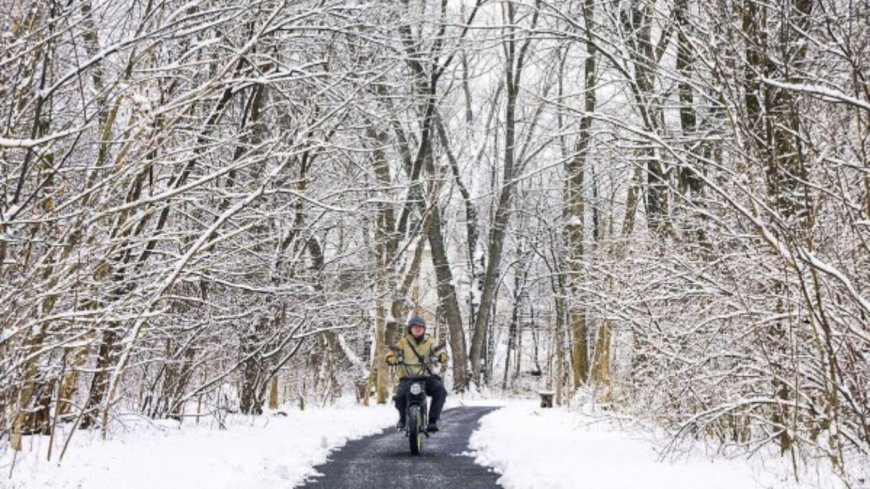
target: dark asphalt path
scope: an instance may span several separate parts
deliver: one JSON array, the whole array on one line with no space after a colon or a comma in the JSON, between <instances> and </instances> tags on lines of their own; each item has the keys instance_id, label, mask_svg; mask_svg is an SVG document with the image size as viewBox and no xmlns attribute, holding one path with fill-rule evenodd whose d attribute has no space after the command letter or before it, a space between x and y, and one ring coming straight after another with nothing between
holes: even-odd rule
<instances>
[{"instance_id":1,"label":"dark asphalt path","mask_svg":"<svg viewBox=\"0 0 870 489\"><path fill-rule=\"evenodd\" d=\"M496 483L498 475L486 468L475 464L472 458L467 455L469 437L477 428L480 417L498 408L491 407L462 407L444 411L440 425L441 430L425 440L422 454L415 456L410 455L408 442L403 433L391 428L379 434L348 442L344 447L330 455L328 462L314 468L324 476L310 480L303 488L308 489L492 489L501 487Z\"/></svg>"}]
</instances>

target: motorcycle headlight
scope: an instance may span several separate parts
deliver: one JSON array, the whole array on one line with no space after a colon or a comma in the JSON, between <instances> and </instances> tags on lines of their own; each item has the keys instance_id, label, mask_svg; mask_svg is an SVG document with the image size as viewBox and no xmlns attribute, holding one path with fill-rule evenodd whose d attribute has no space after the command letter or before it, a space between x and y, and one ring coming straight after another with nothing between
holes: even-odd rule
<instances>
[{"instance_id":1,"label":"motorcycle headlight","mask_svg":"<svg viewBox=\"0 0 870 489\"><path fill-rule=\"evenodd\" d=\"M410 393L413 395L420 395L423 391L423 389L422 384L417 383L413 383L410 388Z\"/></svg>"}]
</instances>

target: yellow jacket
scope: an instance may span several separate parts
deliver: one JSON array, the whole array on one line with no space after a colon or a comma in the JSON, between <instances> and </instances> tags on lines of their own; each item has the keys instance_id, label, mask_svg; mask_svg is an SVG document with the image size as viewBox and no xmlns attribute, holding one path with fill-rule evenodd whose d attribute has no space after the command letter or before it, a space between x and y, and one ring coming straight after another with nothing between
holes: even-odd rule
<instances>
[{"instance_id":1,"label":"yellow jacket","mask_svg":"<svg viewBox=\"0 0 870 489\"><path fill-rule=\"evenodd\" d=\"M400 377L413 376L429 376L429 373L424 366L420 364L417 353L426 361L434 357L445 366L449 360L448 355L443 350L436 352L434 351L436 347L434 339L427 334L418 343L412 335L408 333L396 342L395 346L401 350L406 367L400 367ZM387 364L394 365L398 361L396 352L389 350L385 358ZM430 370L434 367L430 366Z\"/></svg>"}]
</instances>

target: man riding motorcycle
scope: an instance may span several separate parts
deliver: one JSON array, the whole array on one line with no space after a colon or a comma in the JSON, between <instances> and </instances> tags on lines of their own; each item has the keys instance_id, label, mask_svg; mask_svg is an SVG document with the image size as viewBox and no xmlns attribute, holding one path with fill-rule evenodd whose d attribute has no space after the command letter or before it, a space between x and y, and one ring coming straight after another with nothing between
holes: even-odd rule
<instances>
[{"instance_id":1,"label":"man riding motorcycle","mask_svg":"<svg viewBox=\"0 0 870 489\"><path fill-rule=\"evenodd\" d=\"M394 344L400 349L406 368L403 370L395 400L395 406L401 416L396 428L403 431L405 424L405 409L411 383L409 376L426 377L425 384L425 393L432 398L429 417L428 432L432 433L438 431L437 423L447 396L447 392L439 376L430 371L429 367L425 364L431 357L436 356L434 350L436 346L433 338L426 333L426 322L420 317L415 315L410 317L407 323L407 333ZM396 365L398 361L397 354L393 351L389 351L385 358L387 365ZM446 365L449 359L447 354L442 351L437 354L437 359L442 365Z\"/></svg>"}]
</instances>

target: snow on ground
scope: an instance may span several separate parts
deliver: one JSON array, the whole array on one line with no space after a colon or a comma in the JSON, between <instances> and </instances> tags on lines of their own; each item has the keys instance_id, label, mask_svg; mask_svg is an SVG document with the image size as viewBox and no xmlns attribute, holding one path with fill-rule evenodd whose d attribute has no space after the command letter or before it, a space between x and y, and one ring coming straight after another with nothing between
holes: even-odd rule
<instances>
[{"instance_id":1,"label":"snow on ground","mask_svg":"<svg viewBox=\"0 0 870 489\"><path fill-rule=\"evenodd\" d=\"M540 409L532 402L509 404L497 411L482 418L480 429L473 434L470 445L479 464L491 467L503 476L498 480L507 489L700 489L837 489L841 487L839 480L829 473L806 475L800 483L795 482L787 460L777 457L754 457L748 460L704 456L702 447L696 447L691 453L676 460L661 461L652 435L645 431L617 425L612 421L588 416L564 409Z\"/></svg>"},{"instance_id":2,"label":"snow on ground","mask_svg":"<svg viewBox=\"0 0 870 489\"><path fill-rule=\"evenodd\" d=\"M229 416L226 430L219 430L214 420L204 420L198 426L189 419L180 429L176 422L153 422L131 417L118 422L106 441L101 440L98 432L77 431L62 464L57 462L62 440L56 442L51 462L46 461L48 437L27 437L24 449L17 457L9 479L13 452L0 453L0 486L4 489L187 489L201 487L212 489L269 489L293 487L315 473L312 467L326 461L328 453L349 440L376 433L395 422L396 412L391 405L372 407L313 408L305 411L289 410L286 417L267 415L257 417ZM800 485L793 480L787 460L776 457L728 460L705 456L701 448L675 461L661 461L652 435L647 431L562 409L540 409L531 401L481 399L474 396L450 396L447 407L491 405L502 408L486 416L470 441L477 463L492 467L503 476L498 481L508 489L804 489L843 489L837 479L829 474L804 474Z\"/></svg>"},{"instance_id":3,"label":"snow on ground","mask_svg":"<svg viewBox=\"0 0 870 489\"><path fill-rule=\"evenodd\" d=\"M232 416L227 420L227 430L219 430L212 420L196 425L189 419L179 430L177 423L128 420L124 422L125 428L115 429L108 440L102 441L96 432L76 432L62 463L57 463L59 448L55 445L52 463L46 461L48 437L27 437L24 449L18 456L10 479L12 452L0 453L0 487L7 489L188 489L202 487L212 489L263 489L290 488L314 474L313 466L325 462L329 451L343 445L348 440L375 433L395 422L395 410L389 405L368 408L358 407L311 409L305 411L289 410L286 417L267 415L256 417Z\"/></svg>"}]
</instances>

